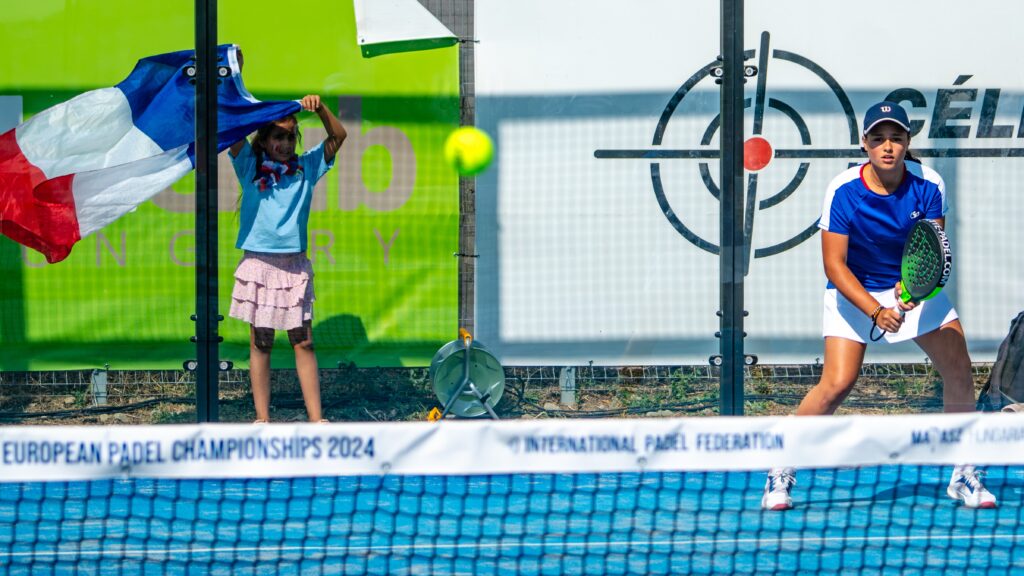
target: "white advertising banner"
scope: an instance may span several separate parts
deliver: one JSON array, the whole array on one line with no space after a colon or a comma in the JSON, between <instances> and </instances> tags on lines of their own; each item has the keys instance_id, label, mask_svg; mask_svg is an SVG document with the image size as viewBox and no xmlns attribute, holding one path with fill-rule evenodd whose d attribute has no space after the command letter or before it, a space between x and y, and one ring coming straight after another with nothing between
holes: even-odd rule
<instances>
[{"instance_id":1,"label":"white advertising banner","mask_svg":"<svg viewBox=\"0 0 1024 576\"><path fill-rule=\"evenodd\" d=\"M60 481L111 478L268 478L382 475L451 475L665 471L765 470L778 466L817 468L896 464L1024 464L1024 427L1016 413L972 414L953 415L793 417L557 420L537 421L447 421L440 423L385 423L310 425L217 425L74 427L7 427L0 430L0 483L19 481Z\"/></svg>"},{"instance_id":2,"label":"white advertising banner","mask_svg":"<svg viewBox=\"0 0 1024 576\"><path fill-rule=\"evenodd\" d=\"M720 50L719 2L479 0L476 5L476 124L494 136L498 153L494 165L477 179L477 338L507 364L701 364L718 351L719 309L719 91L711 72ZM961 315L974 361L991 361L1011 321L1024 306L1024 269L1016 248L1024 244L1024 200L1014 184L1024 176L1024 73L1015 63L1018 50L1016 24L1024 19L1024 5L990 0L969 6L950 0L899 3L867 1L852 10L844 5L801 0L745 3L746 64L757 68L745 85L746 234L751 246L745 265L746 350L764 363L813 363L821 357L822 292L825 285L817 223L827 183L840 171L865 159L859 145L863 110L881 99L899 100L908 110L913 124L911 151L944 177L950 206L947 223L955 264L947 290ZM910 343L869 346L867 361L920 362L924 353Z\"/></svg>"}]
</instances>

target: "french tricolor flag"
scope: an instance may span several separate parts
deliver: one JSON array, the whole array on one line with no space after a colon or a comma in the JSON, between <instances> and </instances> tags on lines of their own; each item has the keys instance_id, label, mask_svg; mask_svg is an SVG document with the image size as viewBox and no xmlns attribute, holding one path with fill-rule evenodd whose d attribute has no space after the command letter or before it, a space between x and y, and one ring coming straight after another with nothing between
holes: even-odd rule
<instances>
[{"instance_id":1,"label":"french tricolor flag","mask_svg":"<svg viewBox=\"0 0 1024 576\"><path fill-rule=\"evenodd\" d=\"M182 51L143 58L125 80L113 87L90 91L39 113L12 130L0 135L0 233L42 253L51 264L65 259L77 241L107 225L189 173L195 166L194 140L195 66L194 51ZM258 102L245 88L240 75L241 54L236 45L218 46L218 152L265 124L302 109L297 101Z\"/></svg>"}]
</instances>

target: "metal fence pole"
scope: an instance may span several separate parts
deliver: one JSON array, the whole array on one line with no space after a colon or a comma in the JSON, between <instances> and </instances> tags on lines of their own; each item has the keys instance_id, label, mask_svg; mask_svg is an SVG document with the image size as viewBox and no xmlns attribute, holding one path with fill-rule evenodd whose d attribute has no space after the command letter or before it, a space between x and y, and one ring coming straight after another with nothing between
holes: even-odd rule
<instances>
[{"instance_id":1,"label":"metal fence pole","mask_svg":"<svg viewBox=\"0 0 1024 576\"><path fill-rule=\"evenodd\" d=\"M197 420L202 423L218 421L219 338L218 333L218 274L217 133L217 0L195 0L195 35L197 72L195 108L196 156L196 312L194 316L196 331L194 339L196 344Z\"/></svg>"},{"instance_id":2,"label":"metal fence pole","mask_svg":"<svg viewBox=\"0 0 1024 576\"><path fill-rule=\"evenodd\" d=\"M743 36L743 0L721 0L721 53L722 79L720 97L721 120L720 141L720 180L721 184L720 229L720 351L722 359L720 386L720 414L725 415L743 415L744 345L744 272L745 264L743 158L743 86L744 79Z\"/></svg>"}]
</instances>

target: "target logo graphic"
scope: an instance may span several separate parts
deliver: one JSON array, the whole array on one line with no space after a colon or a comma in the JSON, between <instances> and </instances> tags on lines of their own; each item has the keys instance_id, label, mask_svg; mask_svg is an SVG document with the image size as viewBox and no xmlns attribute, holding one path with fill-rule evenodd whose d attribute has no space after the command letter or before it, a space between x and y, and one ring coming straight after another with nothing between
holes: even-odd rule
<instances>
[{"instance_id":1,"label":"target logo graphic","mask_svg":"<svg viewBox=\"0 0 1024 576\"><path fill-rule=\"evenodd\" d=\"M757 67L746 65L745 76L756 77L756 90L753 98L744 98L744 109L752 109L753 125L752 133L744 142L744 165L747 175L744 193L745 208L744 237L747 250L745 270L749 269L752 233L756 213L776 206L796 192L808 174L813 159L839 159L854 160L863 158L855 113L849 97L835 79L819 65L802 55L778 49L769 50L770 34L762 32L759 49L744 51L744 60L757 59ZM670 99L660 117L652 139L653 149L631 150L601 149L594 152L596 159L650 159L651 181L657 201L666 219L680 235L699 248L713 254L720 253L717 245L694 232L671 206L662 181L662 162L680 160L696 161L702 182L709 193L718 201L720 191L712 176L708 161L719 159L719 149L710 145L720 126L720 115L714 117L705 129L698 146L690 149L673 149L661 148L674 114L698 83L720 76L719 62L710 62L683 83ZM778 64L796 65L815 75L828 89L834 98L832 105L844 116L845 124L841 129L844 140L848 136L849 147L812 148L812 138L808 123L796 108L782 100L767 96L767 82L772 68ZM770 134L765 133L765 118L769 113L782 115L796 130L801 145L790 149L773 147ZM786 240L753 249L753 258L772 256L795 247L815 234L818 229L816 220ZM770 169L789 170L793 163L780 163L773 168L773 161L792 158L799 161L785 185L767 193L758 188L761 172Z\"/></svg>"}]
</instances>

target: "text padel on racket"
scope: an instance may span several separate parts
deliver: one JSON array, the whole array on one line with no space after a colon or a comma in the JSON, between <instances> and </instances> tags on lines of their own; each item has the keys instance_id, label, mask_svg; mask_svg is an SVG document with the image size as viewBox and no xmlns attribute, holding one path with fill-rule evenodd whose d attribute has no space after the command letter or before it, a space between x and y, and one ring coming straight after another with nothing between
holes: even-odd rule
<instances>
[{"instance_id":1,"label":"text padel on racket","mask_svg":"<svg viewBox=\"0 0 1024 576\"><path fill-rule=\"evenodd\" d=\"M936 296L946 284L952 269L952 255L948 239L943 229L933 220L922 219L917 221L912 228L905 242L901 266L901 281L902 291L900 298L904 303L924 301ZM883 330L875 337L875 330L877 326L872 324L871 339L877 342L884 334ZM896 310L903 316L903 310L897 305Z\"/></svg>"}]
</instances>

